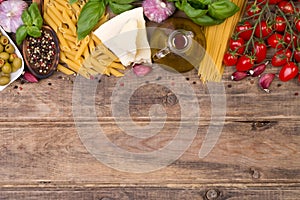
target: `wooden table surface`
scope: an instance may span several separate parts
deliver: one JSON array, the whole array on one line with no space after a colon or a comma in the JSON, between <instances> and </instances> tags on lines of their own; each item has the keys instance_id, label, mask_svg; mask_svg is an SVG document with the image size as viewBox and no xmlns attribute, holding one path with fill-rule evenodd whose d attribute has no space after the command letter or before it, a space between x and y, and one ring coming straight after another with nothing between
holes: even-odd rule
<instances>
[{"instance_id":1,"label":"wooden table surface","mask_svg":"<svg viewBox=\"0 0 300 200\"><path fill-rule=\"evenodd\" d=\"M277 79L271 84L271 93L266 93L258 88L257 79L249 78L240 82L229 81L233 68L226 68L222 83L218 84L226 90L221 94L212 94L207 85L200 82L196 70L172 77L158 72L149 74L150 82L147 77L138 80L144 84L135 89L128 99L118 99L114 92L128 89L127 84L132 84L129 79L120 79L112 77L102 77L98 80L89 81L73 76L66 76L57 71L53 76L38 83L22 83L19 79L1 92L0 115L0 199L73 199L80 200L157 199L161 200L168 199L216 200L227 199L233 200L248 199L276 200L281 199L295 200L300 198L300 85L296 80L281 84ZM90 150L83 138L82 125L86 128L101 127L101 131L88 138L98 144L97 134L104 134L108 141L126 152L146 154L161 149L174 140L182 124L190 124L188 113L180 109L185 108L185 104L199 108L199 115L191 121L198 123L194 138L187 137L191 143L178 159L171 160L170 164L155 168L158 163L153 163L153 171L147 171L147 165L136 166L135 158L119 155L125 161L114 167L108 165ZM149 124L164 127L151 137L141 138L127 134L128 130L133 130ZM203 158L199 158L199 149L207 142L206 138L218 139L209 154ZM116 163L116 153L95 144L94 149L109 159L109 164ZM220 123L224 126L219 136L207 135L209 127ZM128 110L129 116L117 117L113 107L118 103ZM192 92L171 90L187 86L192 87ZM168 158L179 152L175 148L166 155L156 154ZM213 103L215 99L219 108L225 108L225 115L220 114ZM127 76L136 81L129 69ZM148 159L142 157L142 164L149 163ZM95 117L91 118L92 110L95 109ZM142 135L151 129L141 130ZM156 116L150 120L149 113ZM90 85L97 86L94 92ZM160 107L151 107L159 103ZM182 97L186 102L181 104ZM80 93L80 101L76 95ZM131 159L132 163L125 163Z\"/></svg>"},{"instance_id":2,"label":"wooden table surface","mask_svg":"<svg viewBox=\"0 0 300 200\"><path fill-rule=\"evenodd\" d=\"M226 68L222 84L225 86L226 112L224 127L218 141L210 153L205 157L200 159L198 153L212 118L211 96L207 89L199 80L194 70L184 74L185 79L173 80L173 85L189 84L194 90L200 107L199 127L190 147L181 156L169 165L153 171L144 173L124 172L105 165L88 151L79 136L74 117L74 107L79 106L72 104L73 87L80 77L68 77L57 71L53 76L38 83L21 83L19 79L1 93L0 118L1 139L0 144L0 199L134 199L300 199L300 109L299 84L295 81L285 83L273 82L270 95L257 88L257 80L250 78L241 82L233 82L228 79L233 69ZM128 105L131 118L122 119L126 127L126 121L134 120L137 126L149 124L149 107L154 104L162 104L167 115L165 128L153 137L143 139L129 136L118 128L111 110L113 91L125 85L116 78L103 76L98 82L95 97L95 107L98 121L96 125L102 127L104 133L111 142L130 152L151 152L164 147L176 134L180 120L180 106L175 94L167 88L159 85L159 81L166 77L153 73L152 75L158 83L146 83L135 91L127 102L119 101ZM90 118L82 118L89 123ZM96 123L91 120L91 126Z\"/></svg>"}]
</instances>

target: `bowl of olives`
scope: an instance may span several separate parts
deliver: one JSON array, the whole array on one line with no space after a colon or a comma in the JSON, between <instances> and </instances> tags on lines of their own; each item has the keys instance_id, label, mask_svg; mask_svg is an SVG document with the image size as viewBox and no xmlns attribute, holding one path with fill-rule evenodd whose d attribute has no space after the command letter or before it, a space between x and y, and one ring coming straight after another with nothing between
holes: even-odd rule
<instances>
[{"instance_id":1,"label":"bowl of olives","mask_svg":"<svg viewBox=\"0 0 300 200\"><path fill-rule=\"evenodd\" d=\"M24 61L22 56L20 52L17 47L11 39L2 28L0 25L0 91L4 90L7 86L21 76L22 73L24 69Z\"/></svg>"}]
</instances>

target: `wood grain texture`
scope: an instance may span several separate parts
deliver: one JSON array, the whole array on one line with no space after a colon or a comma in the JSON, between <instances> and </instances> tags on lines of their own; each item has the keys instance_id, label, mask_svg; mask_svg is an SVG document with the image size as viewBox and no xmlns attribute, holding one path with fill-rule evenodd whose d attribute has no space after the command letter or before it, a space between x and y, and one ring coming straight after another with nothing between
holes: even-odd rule
<instances>
[{"instance_id":1,"label":"wood grain texture","mask_svg":"<svg viewBox=\"0 0 300 200\"><path fill-rule=\"evenodd\" d=\"M127 129L132 128L128 121L132 120L138 126L147 126L151 121L149 113L157 113L154 124L164 124L164 128L154 136L147 138L138 138L128 135L118 125L112 111L112 95L115 90L125 88L128 83L112 77L103 77L99 80L93 80L97 87L94 96L95 104L89 105L89 96L83 96L81 105L73 105L74 82L78 81L78 77L68 77L57 72L51 77L36 84L25 83L21 84L20 80L16 81L0 94L0 199L83 199L107 200L126 199L152 199L239 200L243 199L274 200L280 199L295 200L300 199L300 104L299 83L295 81L281 83L276 79L270 87L272 93L268 94L259 89L255 78L248 78L240 82L229 81L233 68L226 68L223 78L226 100L226 115L223 131L211 152L205 158L199 159L198 154L210 124L212 115L212 106L211 97L207 86L200 82L196 70L185 73L181 79L167 79L165 75L153 73L149 75L154 81L150 83L146 81L141 87L135 90L128 102L120 100L120 104L129 104L130 116L116 119ZM160 170L141 174L122 172L109 167L98 160L87 150L80 138L74 117L73 108L81 106L83 113L80 119L85 125L101 127L106 136L112 143L129 152L146 153L162 148L174 138L179 128L179 122L189 123L188 119L181 116L180 103L177 95L191 96L184 91L177 94L160 83L168 83L175 87L186 84L193 88L198 101L187 100L191 104L198 103L201 113L197 119L199 126L197 133L190 146L180 158ZM87 114L94 109L97 117L97 123ZM166 114L166 123L163 123L163 109ZM151 110L155 104L162 105L155 110Z\"/></svg>"}]
</instances>

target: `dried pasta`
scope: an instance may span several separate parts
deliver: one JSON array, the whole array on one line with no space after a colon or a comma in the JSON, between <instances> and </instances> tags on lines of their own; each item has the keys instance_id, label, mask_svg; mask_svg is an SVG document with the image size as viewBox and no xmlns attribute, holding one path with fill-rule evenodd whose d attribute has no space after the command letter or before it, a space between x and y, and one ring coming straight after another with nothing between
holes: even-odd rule
<instances>
[{"instance_id":1,"label":"dried pasta","mask_svg":"<svg viewBox=\"0 0 300 200\"><path fill-rule=\"evenodd\" d=\"M57 70L69 75L77 73L89 79L98 74L113 75L118 77L124 74L117 70L123 70L126 68L120 63L118 63L118 59L111 51L107 49L99 39L92 33L87 36L82 40L78 42L77 37L76 28L79 15L86 1L87 0L80 0L71 5L68 0L43 0L44 12L43 14L45 23L52 27L56 33L59 41L60 49L60 63L58 66ZM109 19L109 14L104 14L99 21L95 28L97 28Z\"/></svg>"},{"instance_id":2,"label":"dried pasta","mask_svg":"<svg viewBox=\"0 0 300 200\"><path fill-rule=\"evenodd\" d=\"M241 0L232 0L235 4L241 8L240 11L233 16L225 20L222 24L214 26L204 27L204 31L206 38L206 54L200 64L198 72L199 76L202 81L214 81L218 82L221 81L224 68L223 63L222 64L224 54L227 48L227 41L231 36L234 29L236 25L240 19L247 1Z\"/></svg>"}]
</instances>

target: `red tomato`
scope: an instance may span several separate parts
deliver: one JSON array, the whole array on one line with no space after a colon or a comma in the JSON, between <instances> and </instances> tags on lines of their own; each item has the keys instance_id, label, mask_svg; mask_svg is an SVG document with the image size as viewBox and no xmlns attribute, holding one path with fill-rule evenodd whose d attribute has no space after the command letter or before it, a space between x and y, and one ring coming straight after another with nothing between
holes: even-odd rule
<instances>
[{"instance_id":1,"label":"red tomato","mask_svg":"<svg viewBox=\"0 0 300 200\"><path fill-rule=\"evenodd\" d=\"M286 32L284 36L284 41L289 48L293 48L293 44L295 48L297 45L297 37L294 33L293 35L291 34L292 33Z\"/></svg>"},{"instance_id":2,"label":"red tomato","mask_svg":"<svg viewBox=\"0 0 300 200\"><path fill-rule=\"evenodd\" d=\"M254 17L252 18L256 19L258 18L257 14L261 12L261 6L260 6L256 4L250 4L246 7L246 11L247 15L251 17L252 16L254 16ZM257 15L255 16L254 15Z\"/></svg>"},{"instance_id":3,"label":"red tomato","mask_svg":"<svg viewBox=\"0 0 300 200\"><path fill-rule=\"evenodd\" d=\"M298 75L299 71L298 67L295 63L291 62L286 64L282 67L282 68L279 73L279 79L284 82L288 81L294 78Z\"/></svg>"},{"instance_id":4,"label":"red tomato","mask_svg":"<svg viewBox=\"0 0 300 200\"><path fill-rule=\"evenodd\" d=\"M243 54L245 50L245 48L244 44L245 44L244 40L240 37L236 38L235 40L235 38L231 38L229 44L229 46L230 50L234 51L240 54Z\"/></svg>"},{"instance_id":5,"label":"red tomato","mask_svg":"<svg viewBox=\"0 0 300 200\"><path fill-rule=\"evenodd\" d=\"M295 27L298 32L300 32L300 20L298 17L295 21Z\"/></svg>"},{"instance_id":6,"label":"red tomato","mask_svg":"<svg viewBox=\"0 0 300 200\"><path fill-rule=\"evenodd\" d=\"M247 55L242 55L238 60L236 66L237 71L247 71L251 69L253 67L254 63L254 59L251 57Z\"/></svg>"},{"instance_id":7,"label":"red tomato","mask_svg":"<svg viewBox=\"0 0 300 200\"><path fill-rule=\"evenodd\" d=\"M236 32L238 33L238 36L245 40L249 40L251 38L252 32L252 26L250 22L248 21L243 22L245 23L239 24L238 24L236 28Z\"/></svg>"},{"instance_id":8,"label":"red tomato","mask_svg":"<svg viewBox=\"0 0 300 200\"><path fill-rule=\"evenodd\" d=\"M260 63L266 59L267 51L267 47L265 43L264 42L260 42L256 41L254 44L253 54L255 55L255 61L256 63Z\"/></svg>"},{"instance_id":9,"label":"red tomato","mask_svg":"<svg viewBox=\"0 0 300 200\"><path fill-rule=\"evenodd\" d=\"M223 58L223 62L225 66L232 66L236 65L238 58L238 57L235 53L231 52L230 53L229 51L225 53Z\"/></svg>"},{"instance_id":10,"label":"red tomato","mask_svg":"<svg viewBox=\"0 0 300 200\"><path fill-rule=\"evenodd\" d=\"M278 67L282 66L289 62L290 58L291 58L292 54L291 50L287 49L282 49L275 53L275 54L272 58L271 63L273 66Z\"/></svg>"},{"instance_id":11,"label":"red tomato","mask_svg":"<svg viewBox=\"0 0 300 200\"><path fill-rule=\"evenodd\" d=\"M286 23L285 19L281 16L276 16L275 21L275 23L273 25L273 29L278 32L284 32L286 27Z\"/></svg>"},{"instance_id":12,"label":"red tomato","mask_svg":"<svg viewBox=\"0 0 300 200\"><path fill-rule=\"evenodd\" d=\"M264 20L259 23L258 24L255 29L254 35L259 38L263 38L268 36L272 31L272 27L270 25L266 24L268 23Z\"/></svg>"},{"instance_id":13,"label":"red tomato","mask_svg":"<svg viewBox=\"0 0 300 200\"><path fill-rule=\"evenodd\" d=\"M286 14L293 14L294 12L294 8L292 4L290 2L286 1L282 1L278 3L278 6L280 10L281 10Z\"/></svg>"},{"instance_id":14,"label":"red tomato","mask_svg":"<svg viewBox=\"0 0 300 200\"><path fill-rule=\"evenodd\" d=\"M299 46L296 50L295 48L294 54L294 58L296 62L296 63L300 63L300 48Z\"/></svg>"},{"instance_id":15,"label":"red tomato","mask_svg":"<svg viewBox=\"0 0 300 200\"><path fill-rule=\"evenodd\" d=\"M271 47L279 49L283 47L284 42L283 37L284 36L278 33L275 33L273 34L269 37L268 37L267 41L268 45L272 46Z\"/></svg>"}]
</instances>

